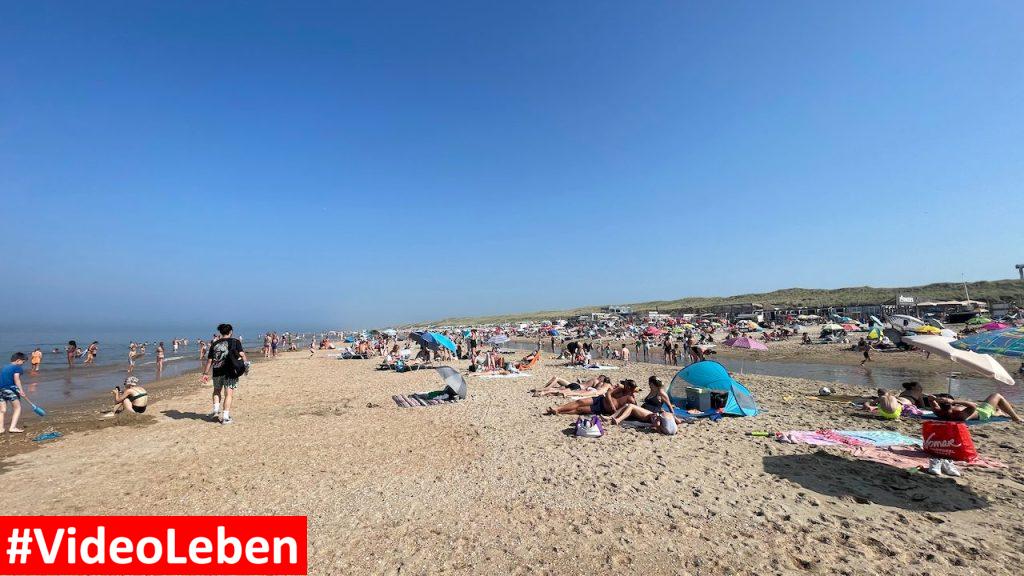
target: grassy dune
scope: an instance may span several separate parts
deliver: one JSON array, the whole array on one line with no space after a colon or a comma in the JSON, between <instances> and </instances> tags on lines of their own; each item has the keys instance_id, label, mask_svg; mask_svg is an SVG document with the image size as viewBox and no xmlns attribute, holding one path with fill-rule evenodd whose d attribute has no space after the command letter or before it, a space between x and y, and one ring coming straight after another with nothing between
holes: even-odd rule
<instances>
[{"instance_id":1,"label":"grassy dune","mask_svg":"<svg viewBox=\"0 0 1024 576\"><path fill-rule=\"evenodd\" d=\"M826 289L789 288L766 293L745 294L723 297L693 297L628 304L636 311L694 309L704 309L720 305L756 303L767 307L798 307L843 306L879 304L891 301L899 294L916 297L918 301L963 299L965 286L961 283L936 283L921 286L876 288L868 286ZM596 305L565 310L554 310L514 313L490 316L446 318L429 323L434 325L495 323L563 318L599 311L603 305ZM1024 302L1024 281L1016 280L977 281L967 285L971 298L990 302Z\"/></svg>"}]
</instances>

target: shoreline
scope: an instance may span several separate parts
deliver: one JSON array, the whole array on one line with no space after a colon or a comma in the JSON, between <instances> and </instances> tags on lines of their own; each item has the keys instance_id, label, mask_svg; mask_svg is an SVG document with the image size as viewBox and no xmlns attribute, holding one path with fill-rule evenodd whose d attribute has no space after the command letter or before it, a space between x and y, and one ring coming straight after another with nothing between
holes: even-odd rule
<instances>
[{"instance_id":1,"label":"shoreline","mask_svg":"<svg viewBox=\"0 0 1024 576\"><path fill-rule=\"evenodd\" d=\"M13 456L33 451L42 447L63 441L72 435L85 434L113 427L144 427L156 422L160 403L176 400L198 389L210 389L209 384L198 384L198 377L202 369L196 366L174 376L142 383L151 397L146 412L141 414L122 414L112 417L103 417L104 413L113 411L114 407L109 398L109 390L122 382L116 378L112 379L112 384L103 391L87 397L82 397L55 404L53 409L47 409L47 416L42 418L33 413L27 403L23 407L19 425L26 432L17 434L0 433L0 475L3 471L5 461ZM246 350L247 357L252 358L253 366L266 362L260 350ZM61 438L36 442L31 439L50 431L61 432ZM110 374L124 375L124 370Z\"/></svg>"}]
</instances>

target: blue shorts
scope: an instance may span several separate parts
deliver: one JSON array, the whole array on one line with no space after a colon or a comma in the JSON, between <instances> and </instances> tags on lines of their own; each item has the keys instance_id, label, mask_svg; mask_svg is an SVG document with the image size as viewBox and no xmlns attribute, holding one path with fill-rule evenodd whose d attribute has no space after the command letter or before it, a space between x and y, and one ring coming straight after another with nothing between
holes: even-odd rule
<instances>
[{"instance_id":1,"label":"blue shorts","mask_svg":"<svg viewBox=\"0 0 1024 576\"><path fill-rule=\"evenodd\" d=\"M0 401L7 402L13 402L19 400L20 395L16 389L6 388L0 388Z\"/></svg>"},{"instance_id":2,"label":"blue shorts","mask_svg":"<svg viewBox=\"0 0 1024 576\"><path fill-rule=\"evenodd\" d=\"M603 415L604 411L605 398L602 396L598 396L593 398L591 409L591 413L597 415Z\"/></svg>"}]
</instances>

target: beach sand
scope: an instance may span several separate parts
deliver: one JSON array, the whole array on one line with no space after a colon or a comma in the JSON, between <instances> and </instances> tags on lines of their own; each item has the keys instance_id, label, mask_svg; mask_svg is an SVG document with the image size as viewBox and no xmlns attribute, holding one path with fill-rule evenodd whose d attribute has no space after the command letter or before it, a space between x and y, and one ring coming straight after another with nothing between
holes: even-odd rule
<instances>
[{"instance_id":1,"label":"beach sand","mask_svg":"<svg viewBox=\"0 0 1024 576\"><path fill-rule=\"evenodd\" d=\"M489 380L469 376L469 399L455 404L413 409L396 407L390 396L441 387L433 369L403 374L375 371L377 361L337 360L322 351L313 359L298 351L261 364L241 382L232 427L208 422L209 388L183 381L176 393L152 397L145 426L131 425L133 415L123 415L115 424L83 430L29 452L11 455L1 462L8 514L297 514L309 516L310 574L586 574L611 569L622 573L707 574L731 573L946 574L1018 574L1024 558L1024 480L1022 426L1001 422L971 429L980 453L1010 465L1007 469L966 469L962 479L936 478L854 459L835 449L792 445L746 435L747 431L828 428L892 429L919 436L920 423L868 420L841 403L805 399L820 388L820 382L759 376L743 377L765 412L758 416L684 425L675 438L615 426L601 439L578 439L570 434L575 417L540 415L559 400L534 398L526 392L552 376L584 376L547 355L531 378ZM666 366L635 365L607 373L615 380L659 375L668 382L675 370ZM42 431L39 422L26 422L30 435ZM840 393L870 392L833 386Z\"/></svg>"}]
</instances>

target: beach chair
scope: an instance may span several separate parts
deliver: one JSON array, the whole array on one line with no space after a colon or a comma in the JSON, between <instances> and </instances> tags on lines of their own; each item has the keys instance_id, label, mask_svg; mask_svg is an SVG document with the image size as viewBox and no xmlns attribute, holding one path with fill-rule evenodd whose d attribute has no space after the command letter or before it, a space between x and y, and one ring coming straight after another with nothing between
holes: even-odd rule
<instances>
[{"instance_id":1,"label":"beach chair","mask_svg":"<svg viewBox=\"0 0 1024 576\"><path fill-rule=\"evenodd\" d=\"M534 353L529 362L521 362L516 364L516 369L520 371L525 371L529 370L535 366L539 361L541 354L539 350Z\"/></svg>"}]
</instances>

